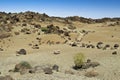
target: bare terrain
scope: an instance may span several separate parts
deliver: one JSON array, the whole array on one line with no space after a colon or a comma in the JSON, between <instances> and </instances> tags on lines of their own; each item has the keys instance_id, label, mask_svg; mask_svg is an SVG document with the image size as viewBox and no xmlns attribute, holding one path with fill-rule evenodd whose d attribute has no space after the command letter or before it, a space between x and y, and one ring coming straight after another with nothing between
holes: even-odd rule
<instances>
[{"instance_id":1,"label":"bare terrain","mask_svg":"<svg viewBox=\"0 0 120 80\"><path fill-rule=\"evenodd\" d=\"M93 19L89 19L81 17L76 16L72 17L61 18L59 17L49 17L48 15L31 12L27 11L29 12L19 13L8 13L0 12L0 80L3 80L1 76L11 75L9 76L13 78L14 79L4 79L7 80L119 80L120 78L120 47L119 49L120 41L120 18L113 18ZM20 63L22 61L26 61L30 63L32 67L39 66L46 67L50 67L50 68L54 65L58 65L59 67L59 71L55 71L53 69L51 74L45 74L44 71L38 71L34 73L30 73L26 71L25 73L15 72L12 70L14 69L16 64ZM82 52L85 56L85 62L89 59L94 62L98 62L100 65L96 67L92 67L85 69L76 70L73 68L74 64L75 66L73 56L74 58L75 54ZM95 73L95 72L99 75L91 76L86 76L86 72L87 73L91 71ZM18 54L18 53L20 49L24 49L26 51L23 55L23 53ZM97 43L101 43L100 45Z\"/></svg>"}]
</instances>

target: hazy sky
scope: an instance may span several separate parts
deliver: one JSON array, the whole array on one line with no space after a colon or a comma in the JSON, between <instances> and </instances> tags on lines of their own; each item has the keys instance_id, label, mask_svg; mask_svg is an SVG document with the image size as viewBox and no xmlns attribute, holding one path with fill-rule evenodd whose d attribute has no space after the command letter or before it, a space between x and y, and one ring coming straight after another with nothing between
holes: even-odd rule
<instances>
[{"instance_id":1,"label":"hazy sky","mask_svg":"<svg viewBox=\"0 0 120 80\"><path fill-rule=\"evenodd\" d=\"M50 16L63 16L61 17L70 16L76 16L76 15L89 18L94 18L111 17L120 17L120 0L0 0L0 11L9 12L20 12L29 11L33 11L41 13L45 13L49 15Z\"/></svg>"}]
</instances>

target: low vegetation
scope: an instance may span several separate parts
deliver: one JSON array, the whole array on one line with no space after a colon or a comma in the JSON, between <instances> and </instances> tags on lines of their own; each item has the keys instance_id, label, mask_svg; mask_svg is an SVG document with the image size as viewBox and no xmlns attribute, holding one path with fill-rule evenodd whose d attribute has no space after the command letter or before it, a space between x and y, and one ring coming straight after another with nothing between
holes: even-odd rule
<instances>
[{"instance_id":1,"label":"low vegetation","mask_svg":"<svg viewBox=\"0 0 120 80\"><path fill-rule=\"evenodd\" d=\"M41 27L41 31L45 32L44 33L48 32L49 29L46 27Z\"/></svg>"},{"instance_id":2,"label":"low vegetation","mask_svg":"<svg viewBox=\"0 0 120 80\"><path fill-rule=\"evenodd\" d=\"M24 61L20 62L20 63L15 65L14 72L20 72L26 69L31 69L33 67L28 63L29 62Z\"/></svg>"},{"instance_id":3,"label":"low vegetation","mask_svg":"<svg viewBox=\"0 0 120 80\"><path fill-rule=\"evenodd\" d=\"M85 60L85 57L83 53L77 53L74 57L74 61L75 67L79 67L77 68L82 67L83 64Z\"/></svg>"}]
</instances>

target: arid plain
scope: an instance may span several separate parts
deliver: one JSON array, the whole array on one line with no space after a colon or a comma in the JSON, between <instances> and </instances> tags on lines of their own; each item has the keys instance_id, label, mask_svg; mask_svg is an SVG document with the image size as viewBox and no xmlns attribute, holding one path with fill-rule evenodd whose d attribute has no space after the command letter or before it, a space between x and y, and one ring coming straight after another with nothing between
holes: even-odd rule
<instances>
[{"instance_id":1,"label":"arid plain","mask_svg":"<svg viewBox=\"0 0 120 80\"><path fill-rule=\"evenodd\" d=\"M89 19L81 17L76 16L72 17L61 18L59 17L49 17L48 15L31 12L27 11L29 12L19 13L7 13L1 12L0 15L0 76L3 76L9 75L14 79L6 79L9 80L119 80L120 78L120 47L119 49L120 41L120 19L118 18L113 18L93 19ZM16 64L20 63L22 61L26 61L30 63L33 68L36 66L48 67L50 68L54 65L60 66L59 67L59 71L55 71L53 69L51 74L46 74L42 70L31 73L22 71L24 72L14 72L13 69L14 69ZM76 64L74 64L74 56L78 53L83 53L85 57L85 61L90 60L94 62L98 62L100 65L96 67L92 67L85 69L76 70L72 67ZM85 75L89 72L94 72L92 73L96 75L87 76ZM25 49L25 54L19 53L20 49ZM2 77L0 77L0 80L3 80ZM100 45L98 44L101 43Z\"/></svg>"}]
</instances>

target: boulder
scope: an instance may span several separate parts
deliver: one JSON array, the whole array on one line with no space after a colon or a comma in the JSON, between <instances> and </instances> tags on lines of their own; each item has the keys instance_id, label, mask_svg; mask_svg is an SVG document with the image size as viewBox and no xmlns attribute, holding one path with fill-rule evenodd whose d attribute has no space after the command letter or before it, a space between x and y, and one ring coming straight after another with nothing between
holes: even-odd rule
<instances>
[{"instance_id":1,"label":"boulder","mask_svg":"<svg viewBox=\"0 0 120 80\"><path fill-rule=\"evenodd\" d=\"M27 53L25 49L20 49L20 50L16 52L21 55L26 55Z\"/></svg>"},{"instance_id":2,"label":"boulder","mask_svg":"<svg viewBox=\"0 0 120 80\"><path fill-rule=\"evenodd\" d=\"M56 65L53 65L52 69L58 72L59 70L59 66L55 64Z\"/></svg>"},{"instance_id":3,"label":"boulder","mask_svg":"<svg viewBox=\"0 0 120 80\"><path fill-rule=\"evenodd\" d=\"M44 71L45 74L52 74L53 72L51 68L45 68Z\"/></svg>"}]
</instances>

